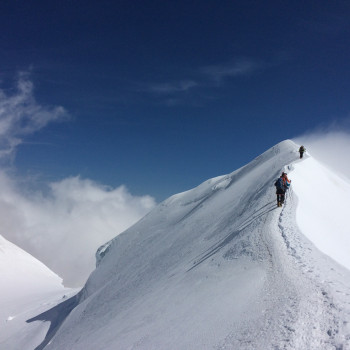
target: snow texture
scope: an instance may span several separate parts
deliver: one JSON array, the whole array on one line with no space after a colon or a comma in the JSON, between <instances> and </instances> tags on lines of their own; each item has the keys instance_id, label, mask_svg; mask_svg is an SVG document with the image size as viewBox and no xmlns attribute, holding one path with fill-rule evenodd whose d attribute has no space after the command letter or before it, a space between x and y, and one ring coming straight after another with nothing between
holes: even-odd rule
<instances>
[{"instance_id":1,"label":"snow texture","mask_svg":"<svg viewBox=\"0 0 350 350\"><path fill-rule=\"evenodd\" d=\"M61 302L63 297L71 295L74 291L63 288L62 279L55 274L39 261L32 256L10 242L0 236L0 274L1 278L0 301L0 349L9 350L22 350L33 349L42 342L49 328L49 323L37 322L30 324L25 323L27 319Z\"/></svg>"},{"instance_id":2,"label":"snow texture","mask_svg":"<svg viewBox=\"0 0 350 350\"><path fill-rule=\"evenodd\" d=\"M49 320L56 325L36 349L55 350L113 350L117 349L128 350L203 350L207 349L274 350L341 350L350 349L350 293L349 242L350 232L347 215L350 208L348 200L350 185L308 154L300 161L298 151L299 146L288 140L273 147L242 168L230 174L209 180L192 190L172 196L158 206L132 227L100 248L96 254L97 266L80 293L70 301L73 311L59 305L32 319ZM274 183L283 171L287 172L292 184L282 208L277 207Z\"/></svg>"}]
</instances>

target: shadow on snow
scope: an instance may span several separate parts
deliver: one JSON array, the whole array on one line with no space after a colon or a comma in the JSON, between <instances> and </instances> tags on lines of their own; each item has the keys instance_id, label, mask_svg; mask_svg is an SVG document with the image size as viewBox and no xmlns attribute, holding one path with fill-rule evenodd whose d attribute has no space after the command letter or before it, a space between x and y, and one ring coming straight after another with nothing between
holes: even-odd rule
<instances>
[{"instance_id":1,"label":"shadow on snow","mask_svg":"<svg viewBox=\"0 0 350 350\"><path fill-rule=\"evenodd\" d=\"M42 343L35 348L35 350L43 350L48 343L49 343L71 311L78 305L81 293L80 291L78 294L70 298L50 309L38 315L33 318L27 320L26 322L29 323L36 321L44 321L44 322L48 321L51 323L48 331L45 338Z\"/></svg>"},{"instance_id":2,"label":"shadow on snow","mask_svg":"<svg viewBox=\"0 0 350 350\"><path fill-rule=\"evenodd\" d=\"M225 238L218 243L209 248L199 260L194 262L194 265L186 271L188 272L195 268L202 263L211 257L227 245L236 237L246 228L250 225L256 220L274 210L275 210L275 206L271 206L274 202L274 201L265 205L256 211L257 213L266 207L266 210L265 210L247 220L237 229L228 234Z\"/></svg>"}]
</instances>

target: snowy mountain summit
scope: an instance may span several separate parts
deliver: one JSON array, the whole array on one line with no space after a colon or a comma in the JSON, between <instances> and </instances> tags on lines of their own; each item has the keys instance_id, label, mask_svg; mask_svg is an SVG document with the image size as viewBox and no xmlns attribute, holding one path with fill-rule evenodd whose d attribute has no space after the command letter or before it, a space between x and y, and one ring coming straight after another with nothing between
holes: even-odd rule
<instances>
[{"instance_id":1,"label":"snowy mountain summit","mask_svg":"<svg viewBox=\"0 0 350 350\"><path fill-rule=\"evenodd\" d=\"M288 139L271 148L245 166L228 175L210 179L192 190L172 196L159 205L135 225L99 249L97 256L98 265L81 292L74 300L74 308L63 322L63 317L38 349L61 350L65 349L84 350L122 350L249 349L253 350L284 349L350 349L350 261L349 256L350 230L345 212L349 213L350 183L335 174L308 155L299 160L298 145ZM283 171L287 172L292 184L282 208L277 208L274 183Z\"/></svg>"}]
</instances>

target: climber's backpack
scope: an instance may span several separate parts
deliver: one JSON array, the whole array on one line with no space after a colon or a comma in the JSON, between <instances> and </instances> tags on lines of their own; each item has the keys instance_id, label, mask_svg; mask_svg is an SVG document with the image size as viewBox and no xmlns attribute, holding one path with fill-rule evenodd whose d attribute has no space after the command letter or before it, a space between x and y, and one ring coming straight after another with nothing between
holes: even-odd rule
<instances>
[{"instance_id":1,"label":"climber's backpack","mask_svg":"<svg viewBox=\"0 0 350 350\"><path fill-rule=\"evenodd\" d=\"M284 190L285 188L284 183L282 178L281 177L276 180L275 185L277 189Z\"/></svg>"}]
</instances>

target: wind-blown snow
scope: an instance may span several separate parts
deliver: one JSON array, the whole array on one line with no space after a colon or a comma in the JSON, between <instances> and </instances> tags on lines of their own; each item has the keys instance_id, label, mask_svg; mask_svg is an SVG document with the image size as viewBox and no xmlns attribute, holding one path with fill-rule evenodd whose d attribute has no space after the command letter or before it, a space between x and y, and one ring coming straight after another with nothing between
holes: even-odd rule
<instances>
[{"instance_id":1,"label":"wind-blown snow","mask_svg":"<svg viewBox=\"0 0 350 350\"><path fill-rule=\"evenodd\" d=\"M159 205L135 225L103 246L97 253L97 268L90 276L84 288L75 300L78 304L62 323L64 316L59 315L58 329L51 332L37 349L112 350L116 349L151 350L165 349L170 350L196 349L285 350L305 349L312 350L344 350L350 348L350 272L342 258L350 228L343 217L341 229L332 222L336 208L332 204L333 188L347 189L349 184L338 178L307 154L303 160L299 160L298 145L288 140L273 147L244 167L230 174L209 180L192 190L172 196ZM274 182L283 170L288 172L292 185L283 208L277 208ZM315 170L321 185L316 192L309 189ZM337 242L326 243L326 248L321 245L331 234ZM59 314L57 307L47 312L51 315ZM350 206L343 200L344 209L349 213ZM322 229L318 228L314 222L320 220ZM33 319L46 319L44 313Z\"/></svg>"}]
</instances>

